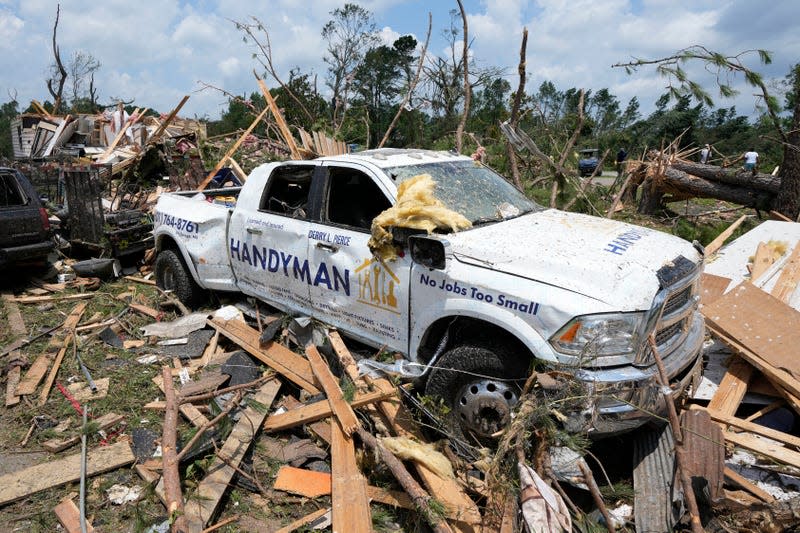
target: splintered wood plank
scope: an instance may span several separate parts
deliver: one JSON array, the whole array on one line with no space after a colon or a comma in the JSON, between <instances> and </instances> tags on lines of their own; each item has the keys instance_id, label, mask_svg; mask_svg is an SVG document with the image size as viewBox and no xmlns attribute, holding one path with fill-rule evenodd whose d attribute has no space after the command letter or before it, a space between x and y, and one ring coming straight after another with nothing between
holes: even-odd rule
<instances>
[{"instance_id":1,"label":"splintered wood plank","mask_svg":"<svg viewBox=\"0 0 800 533\"><path fill-rule=\"evenodd\" d=\"M772 429L753 422L737 418L733 416L707 408L707 411L711 419L724 425L735 427L749 432L763 436L794 447L800 448L800 438L793 435Z\"/></svg>"},{"instance_id":2,"label":"splintered wood plank","mask_svg":"<svg viewBox=\"0 0 800 533\"><path fill-rule=\"evenodd\" d=\"M282 413L269 415L263 426L266 431L278 431L317 421L331 416L333 413L329 402L322 400ZM393 386L385 379L375 381L378 385L377 390L366 393L357 393L354 399L350 404L353 409L395 396L397 393Z\"/></svg>"},{"instance_id":3,"label":"splintered wood plank","mask_svg":"<svg viewBox=\"0 0 800 533\"><path fill-rule=\"evenodd\" d=\"M19 365L14 363L20 358L20 352L15 350L11 355L9 362L15 365L8 370L7 376L7 380L5 402L6 407L10 407L16 405L20 402L20 396L16 395L16 390L21 378L21 369Z\"/></svg>"},{"instance_id":4,"label":"splintered wood plank","mask_svg":"<svg viewBox=\"0 0 800 533\"><path fill-rule=\"evenodd\" d=\"M765 491L761 489L751 481L729 467L724 467L724 476L744 490L752 494L767 503L773 503L776 499Z\"/></svg>"},{"instance_id":5,"label":"splintered wood plank","mask_svg":"<svg viewBox=\"0 0 800 533\"><path fill-rule=\"evenodd\" d=\"M800 360L796 357L797 349L800 344L800 313L774 297L749 283L745 282L736 287L713 303L700 309L706 321L723 331L730 337L756 354L773 367L787 371L797 379L800 375Z\"/></svg>"},{"instance_id":6,"label":"splintered wood plank","mask_svg":"<svg viewBox=\"0 0 800 533\"><path fill-rule=\"evenodd\" d=\"M157 310L141 304L133 303L133 302L128 304L129 308L138 312L155 320L157 320L162 317L162 313Z\"/></svg>"},{"instance_id":7,"label":"splintered wood plank","mask_svg":"<svg viewBox=\"0 0 800 533\"><path fill-rule=\"evenodd\" d=\"M306 424L308 430L326 443L330 445L331 441L331 424L327 421L321 420ZM290 395L285 395L280 404L289 410L297 409L305 405L304 404Z\"/></svg>"},{"instance_id":8,"label":"splintered wood plank","mask_svg":"<svg viewBox=\"0 0 800 533\"><path fill-rule=\"evenodd\" d=\"M345 372L355 382L358 378L358 370L356 362L352 355L346 346L340 335L337 331L330 331L328 335L329 340Z\"/></svg>"},{"instance_id":9,"label":"splintered wood plank","mask_svg":"<svg viewBox=\"0 0 800 533\"><path fill-rule=\"evenodd\" d=\"M709 410L713 410L722 413L730 415L735 414L747 390L748 385L754 371L754 367L749 363L738 357L734 356L726 372L708 406Z\"/></svg>"},{"instance_id":10,"label":"splintered wood plank","mask_svg":"<svg viewBox=\"0 0 800 533\"><path fill-rule=\"evenodd\" d=\"M769 246L769 244L761 241L758 245L753 261L751 273L751 280L754 282L762 276L776 260L773 248Z\"/></svg>"},{"instance_id":11,"label":"splintered wood plank","mask_svg":"<svg viewBox=\"0 0 800 533\"><path fill-rule=\"evenodd\" d=\"M788 449L778 444L760 439L757 436L746 433L736 433L729 431L723 433L726 441L773 459L781 463L796 467L800 467L800 454L796 451Z\"/></svg>"},{"instance_id":12,"label":"splintered wood plank","mask_svg":"<svg viewBox=\"0 0 800 533\"><path fill-rule=\"evenodd\" d=\"M16 297L10 300L17 303L26 304L40 303L58 301L89 299L94 297L94 293L81 293L81 294L46 296L38 296Z\"/></svg>"},{"instance_id":13,"label":"splintered wood plank","mask_svg":"<svg viewBox=\"0 0 800 533\"><path fill-rule=\"evenodd\" d=\"M37 465L15 472L0 476L0 505L15 501L35 493L71 482L77 481L80 477L80 471L81 453L56 460ZM89 477L116 469L134 462L135 458L127 441L121 441L114 444L97 448L88 452L87 463L87 477Z\"/></svg>"},{"instance_id":14,"label":"splintered wood plank","mask_svg":"<svg viewBox=\"0 0 800 533\"><path fill-rule=\"evenodd\" d=\"M800 242L795 244L794 249L782 269L778 279L775 285L771 291L771 294L781 301L788 304L800 280Z\"/></svg>"},{"instance_id":15,"label":"splintered wood plank","mask_svg":"<svg viewBox=\"0 0 800 533\"><path fill-rule=\"evenodd\" d=\"M746 219L748 215L743 215L738 219L725 230L721 234L705 247L705 256L708 258L721 248L724 243L733 233Z\"/></svg>"},{"instance_id":16,"label":"splintered wood plank","mask_svg":"<svg viewBox=\"0 0 800 533\"><path fill-rule=\"evenodd\" d=\"M20 382L16 390L16 395L28 395L34 392L46 373L51 361L55 358L63 343L63 337L58 336L54 336L49 342L45 353L41 354L34 362L28 370L25 376ZM62 328L67 336L77 325L86 307L87 302L80 302L73 309L64 321Z\"/></svg>"},{"instance_id":17,"label":"splintered wood plank","mask_svg":"<svg viewBox=\"0 0 800 533\"><path fill-rule=\"evenodd\" d=\"M729 285L731 281L729 278L706 273L702 273L701 278L700 298L701 305L708 305L712 303L722 296Z\"/></svg>"},{"instance_id":18,"label":"splintered wood plank","mask_svg":"<svg viewBox=\"0 0 800 533\"><path fill-rule=\"evenodd\" d=\"M333 531L360 533L369 533L371 529L371 515L366 490L366 482L357 465L353 440L340 428L339 424L331 424L332 437L331 450L332 478L332 525Z\"/></svg>"},{"instance_id":19,"label":"splintered wood plank","mask_svg":"<svg viewBox=\"0 0 800 533\"><path fill-rule=\"evenodd\" d=\"M63 526L67 533L81 533L80 512L72 499L66 499L53 508L53 510L60 524ZM86 525L86 529L87 533L91 533L95 531L87 518Z\"/></svg>"},{"instance_id":20,"label":"splintered wood plank","mask_svg":"<svg viewBox=\"0 0 800 533\"><path fill-rule=\"evenodd\" d=\"M201 531L213 516L239 464L248 450L266 416L268 410L277 395L281 385L279 379L271 379L262 385L256 393L254 398L259 406L248 406L244 411L210 467L191 498L185 503L184 510L187 525L190 531Z\"/></svg>"},{"instance_id":21,"label":"splintered wood plank","mask_svg":"<svg viewBox=\"0 0 800 533\"><path fill-rule=\"evenodd\" d=\"M330 368L321 356L315 346L309 344L305 350L313 372L318 381L324 390L332 410L338 422L345 434L349 437L357 430L360 425L351 406L346 402L336 379L331 372Z\"/></svg>"},{"instance_id":22,"label":"splintered wood plank","mask_svg":"<svg viewBox=\"0 0 800 533\"><path fill-rule=\"evenodd\" d=\"M23 319L20 312L19 308L13 300L13 295L9 292L3 292L2 297L6 311L6 315L9 327L14 335L20 335L24 336L27 335L27 330Z\"/></svg>"},{"instance_id":23,"label":"splintered wood plank","mask_svg":"<svg viewBox=\"0 0 800 533\"><path fill-rule=\"evenodd\" d=\"M75 335L74 330L69 332L64 339L62 347L58 351L47 378L41 391L38 404L40 407L45 405L51 389L59 370L65 354L72 342L75 342Z\"/></svg>"},{"instance_id":24,"label":"splintered wood plank","mask_svg":"<svg viewBox=\"0 0 800 533\"><path fill-rule=\"evenodd\" d=\"M275 533L292 533L305 525L311 524L331 512L331 508L322 508L294 521L288 525L276 531Z\"/></svg>"},{"instance_id":25,"label":"splintered wood plank","mask_svg":"<svg viewBox=\"0 0 800 533\"><path fill-rule=\"evenodd\" d=\"M52 439L40 444L43 448L53 453L56 453L64 450L80 442L82 438L79 436L75 436L65 439ZM98 426L98 430L106 430L116 425L124 420L123 416L112 413L108 413L91 421Z\"/></svg>"},{"instance_id":26,"label":"splintered wood plank","mask_svg":"<svg viewBox=\"0 0 800 533\"><path fill-rule=\"evenodd\" d=\"M208 320L208 323L226 337L243 348L249 353L276 371L314 396L321 392L314 383L315 379L309 363L306 359L277 343L272 342L267 348L261 348L259 342L259 335L258 331L239 320L224 321L217 319Z\"/></svg>"}]
</instances>

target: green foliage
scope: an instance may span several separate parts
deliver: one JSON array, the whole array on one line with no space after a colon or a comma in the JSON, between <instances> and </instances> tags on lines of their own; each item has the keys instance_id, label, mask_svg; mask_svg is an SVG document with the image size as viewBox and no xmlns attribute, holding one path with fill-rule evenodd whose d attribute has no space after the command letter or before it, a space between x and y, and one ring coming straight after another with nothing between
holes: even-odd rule
<instances>
[{"instance_id":1,"label":"green foliage","mask_svg":"<svg viewBox=\"0 0 800 533\"><path fill-rule=\"evenodd\" d=\"M11 134L11 121L19 114L18 107L18 103L14 100L0 105L0 158L13 158L13 148Z\"/></svg>"}]
</instances>

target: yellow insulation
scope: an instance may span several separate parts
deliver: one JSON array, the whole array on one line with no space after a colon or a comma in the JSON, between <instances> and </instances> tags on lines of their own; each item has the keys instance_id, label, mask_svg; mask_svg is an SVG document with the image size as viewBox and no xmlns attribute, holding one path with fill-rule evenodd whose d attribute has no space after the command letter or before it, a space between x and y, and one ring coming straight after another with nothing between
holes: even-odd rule
<instances>
[{"instance_id":1,"label":"yellow insulation","mask_svg":"<svg viewBox=\"0 0 800 533\"><path fill-rule=\"evenodd\" d=\"M445 455L435 449L432 444L426 443L421 443L405 437L385 437L380 440L383 446L399 458L403 460L410 460L421 464L439 476L443 478L453 479L455 477L451 463Z\"/></svg>"},{"instance_id":2,"label":"yellow insulation","mask_svg":"<svg viewBox=\"0 0 800 533\"><path fill-rule=\"evenodd\" d=\"M385 261L396 259L397 255L390 227L399 227L424 230L430 233L435 229L448 229L454 232L472 227L471 222L462 215L446 207L440 200L436 199L433 193L435 185L433 178L427 174L422 174L413 177L401 183L398 188L398 196L396 204L381 213L373 220L371 230L372 235L369 244L370 249L374 255Z\"/></svg>"}]
</instances>

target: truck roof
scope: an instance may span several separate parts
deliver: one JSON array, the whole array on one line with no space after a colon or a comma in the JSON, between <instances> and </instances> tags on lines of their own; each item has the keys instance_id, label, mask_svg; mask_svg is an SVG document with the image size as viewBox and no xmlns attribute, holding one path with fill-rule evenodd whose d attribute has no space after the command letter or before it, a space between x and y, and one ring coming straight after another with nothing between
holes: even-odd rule
<instances>
[{"instance_id":1,"label":"truck roof","mask_svg":"<svg viewBox=\"0 0 800 533\"><path fill-rule=\"evenodd\" d=\"M355 162L366 161L380 168L416 165L429 162L444 161L471 160L469 157L446 151L441 151L422 149L381 148L342 155L321 157L320 160L342 162Z\"/></svg>"}]
</instances>

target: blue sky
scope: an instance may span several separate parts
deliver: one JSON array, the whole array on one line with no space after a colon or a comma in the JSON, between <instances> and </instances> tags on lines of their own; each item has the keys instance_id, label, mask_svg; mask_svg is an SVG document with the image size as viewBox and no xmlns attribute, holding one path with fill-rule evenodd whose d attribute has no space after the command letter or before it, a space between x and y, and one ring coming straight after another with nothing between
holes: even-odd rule
<instances>
[{"instance_id":1,"label":"blue sky","mask_svg":"<svg viewBox=\"0 0 800 533\"><path fill-rule=\"evenodd\" d=\"M535 0L465 0L474 58L479 65L503 67L512 86L517 86L516 70L522 28L528 26L528 92L534 91L543 81L550 80L561 90L576 87L596 90L604 87L620 98L623 108L631 97L638 96L643 113L650 112L657 97L665 91L666 81L649 69L632 76L610 65L634 57L661 57L697 43L728 54L761 47L773 52L774 64L762 68L754 55L747 63L770 79L781 80L794 63L800 62L800 1L774 0L768 4L754 0ZM186 94L192 95L181 115L216 118L226 106L224 96L215 90L200 90L200 81L240 95L258 91L251 72L256 65L251 50L231 21L257 16L268 27L274 51L273 61L284 76L293 67L318 75L320 89L324 89L325 66L322 60L326 46L319 33L333 10L345 2L332 0L268 0L255 3L236 0L140 0L134 3L124 0L62 0L58 39L64 60L77 50L91 53L103 64L96 78L101 103L117 98L135 99L135 105L167 112ZM15 95L23 108L33 98L43 101L49 97L44 81L52 56L50 40L57 2L53 0L0 0L0 103ZM433 34L429 54L443 54L442 31L449 26L449 10L458 8L455 0L370 0L357 3L371 11L386 41L408 33L424 40L428 10L433 14ZM733 100L717 100L718 106L736 105L739 114L754 113L753 90L740 85L741 95ZM710 88L714 79L698 65L689 68Z\"/></svg>"}]
</instances>

